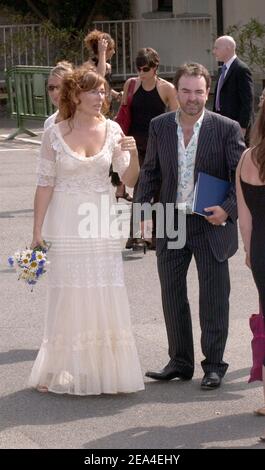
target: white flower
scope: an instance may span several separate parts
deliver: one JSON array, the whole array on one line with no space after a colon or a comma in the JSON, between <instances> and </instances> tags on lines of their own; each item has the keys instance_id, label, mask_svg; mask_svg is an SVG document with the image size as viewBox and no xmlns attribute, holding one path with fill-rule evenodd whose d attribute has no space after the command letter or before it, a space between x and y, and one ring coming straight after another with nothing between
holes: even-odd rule
<instances>
[{"instance_id":1,"label":"white flower","mask_svg":"<svg viewBox=\"0 0 265 470\"><path fill-rule=\"evenodd\" d=\"M29 265L29 258L24 256L22 258L21 256L20 265L20 266L24 267L28 267Z\"/></svg>"},{"instance_id":2,"label":"white flower","mask_svg":"<svg viewBox=\"0 0 265 470\"><path fill-rule=\"evenodd\" d=\"M36 251L35 253L36 257L36 259L38 262L42 260L46 260L46 254L40 251Z\"/></svg>"},{"instance_id":3,"label":"white flower","mask_svg":"<svg viewBox=\"0 0 265 470\"><path fill-rule=\"evenodd\" d=\"M47 257L46 253L45 253L40 250L36 251L27 248L21 251L17 250L14 255L9 257L8 260L10 267L14 266L18 275L18 279L22 279L23 281L31 286L31 291L33 290L33 286L37 283L39 278L46 272L45 265L48 264Z\"/></svg>"},{"instance_id":4,"label":"white flower","mask_svg":"<svg viewBox=\"0 0 265 470\"><path fill-rule=\"evenodd\" d=\"M30 259L32 254L32 250L27 249L23 251L22 252L21 256L24 258L26 258Z\"/></svg>"},{"instance_id":5,"label":"white flower","mask_svg":"<svg viewBox=\"0 0 265 470\"><path fill-rule=\"evenodd\" d=\"M37 271L38 267L38 263L37 261L33 261L29 264L29 268L30 272L35 273Z\"/></svg>"}]
</instances>

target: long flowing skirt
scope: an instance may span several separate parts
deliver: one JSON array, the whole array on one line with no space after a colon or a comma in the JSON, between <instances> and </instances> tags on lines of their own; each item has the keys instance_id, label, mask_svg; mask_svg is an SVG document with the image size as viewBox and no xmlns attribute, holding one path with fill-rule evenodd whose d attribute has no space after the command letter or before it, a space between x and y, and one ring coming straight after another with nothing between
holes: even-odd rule
<instances>
[{"instance_id":1,"label":"long flowing skirt","mask_svg":"<svg viewBox=\"0 0 265 470\"><path fill-rule=\"evenodd\" d=\"M84 203L84 194L68 194L55 191L46 216L43 232L44 238L52 243L48 255L49 261L47 306L45 320L44 337L30 376L29 385L33 387L44 386L51 392L84 395L107 393L132 392L144 389L143 379L132 330L127 292L124 282L122 260L119 240L103 236L83 237L79 229L85 226L84 215L80 215L80 205ZM94 193L94 204L99 206L99 195ZM90 220L94 228L95 223L94 214Z\"/></svg>"}]
</instances>

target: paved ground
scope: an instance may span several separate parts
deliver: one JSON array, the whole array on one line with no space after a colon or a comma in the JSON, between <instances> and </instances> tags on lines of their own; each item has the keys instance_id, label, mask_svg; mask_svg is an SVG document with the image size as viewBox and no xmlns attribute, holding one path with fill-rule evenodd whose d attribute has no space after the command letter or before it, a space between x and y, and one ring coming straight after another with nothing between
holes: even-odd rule
<instances>
[{"instance_id":1,"label":"paved ground","mask_svg":"<svg viewBox=\"0 0 265 470\"><path fill-rule=\"evenodd\" d=\"M196 367L194 379L189 382L156 383L146 378L146 390L133 395L86 397L58 396L54 394L41 394L27 388L27 380L42 337L45 290L45 279L31 294L26 288L6 266L6 258L18 248L24 248L31 241L33 199L35 179L35 161L39 148L37 144L21 139L10 142L4 141L2 136L9 134L15 123L2 120L0 127L0 191L1 199L0 228L2 236L0 254L1 316L0 340L0 366L2 379L0 385L0 448L45 449L49 448L62 449L76 448L81 449L156 449L211 449L238 448L265 449L265 444L258 443L258 437L265 432L265 419L254 416L252 411L262 404L262 391L260 383L247 384L251 358L248 316L257 309L257 297L250 273L244 266L242 245L230 262L232 287L231 302L230 331L225 358L231 364L221 388L211 392L201 391L199 386L202 375L201 367L200 332L198 318L198 287L196 271L193 263L189 275L189 291L193 315ZM168 361L166 337L161 307L160 292L156 268L156 256L150 251L145 257L132 255L124 250L124 266L131 307L132 319L143 372L149 368L161 368ZM35 123L39 135L32 140L40 140L41 126Z\"/></svg>"}]
</instances>

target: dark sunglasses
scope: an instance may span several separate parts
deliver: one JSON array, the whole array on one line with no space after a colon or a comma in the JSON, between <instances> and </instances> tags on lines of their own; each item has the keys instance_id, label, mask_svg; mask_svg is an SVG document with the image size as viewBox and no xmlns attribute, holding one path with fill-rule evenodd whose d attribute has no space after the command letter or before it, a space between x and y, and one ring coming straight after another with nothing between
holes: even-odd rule
<instances>
[{"instance_id":1,"label":"dark sunglasses","mask_svg":"<svg viewBox=\"0 0 265 470\"><path fill-rule=\"evenodd\" d=\"M147 66L140 67L138 66L136 67L138 72L142 71L145 72L145 73L150 71L151 69L151 67Z\"/></svg>"},{"instance_id":2,"label":"dark sunglasses","mask_svg":"<svg viewBox=\"0 0 265 470\"><path fill-rule=\"evenodd\" d=\"M55 90L59 90L60 88L60 86L48 85L47 88L48 91L51 92Z\"/></svg>"}]
</instances>

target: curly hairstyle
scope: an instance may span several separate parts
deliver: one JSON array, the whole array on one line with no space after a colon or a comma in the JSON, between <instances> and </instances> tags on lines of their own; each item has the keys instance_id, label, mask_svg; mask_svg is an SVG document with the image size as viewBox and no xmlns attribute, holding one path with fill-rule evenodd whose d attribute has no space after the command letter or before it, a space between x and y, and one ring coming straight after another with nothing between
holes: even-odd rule
<instances>
[{"instance_id":1,"label":"curly hairstyle","mask_svg":"<svg viewBox=\"0 0 265 470\"><path fill-rule=\"evenodd\" d=\"M250 141L250 146L252 149L251 155L253 163L255 164L258 169L259 173L259 177L262 182L265 182L265 101L264 99L262 105L260 108L256 119L251 132Z\"/></svg>"},{"instance_id":2,"label":"curly hairstyle","mask_svg":"<svg viewBox=\"0 0 265 470\"><path fill-rule=\"evenodd\" d=\"M135 61L137 67L142 67L147 65L148 66L152 68L156 68L159 66L160 60L159 53L158 55L157 51L152 48L148 47L144 48L141 48L138 52Z\"/></svg>"},{"instance_id":3,"label":"curly hairstyle","mask_svg":"<svg viewBox=\"0 0 265 470\"><path fill-rule=\"evenodd\" d=\"M185 63L179 67L174 78L173 82L176 89L178 90L178 86L180 78L184 75L187 76L201 77L202 75L205 79L206 83L206 89L210 88L211 84L211 77L209 71L202 65L198 63Z\"/></svg>"},{"instance_id":4,"label":"curly hairstyle","mask_svg":"<svg viewBox=\"0 0 265 470\"><path fill-rule=\"evenodd\" d=\"M61 78L67 73L72 72L73 68L73 66L70 62L66 61L61 61L56 64L56 65L51 71L49 75L49 77L55 76Z\"/></svg>"},{"instance_id":5,"label":"curly hairstyle","mask_svg":"<svg viewBox=\"0 0 265 470\"><path fill-rule=\"evenodd\" d=\"M103 85L107 94L108 90L106 81L103 77L94 70L85 66L81 66L73 70L72 73L66 74L63 78L59 104L59 110L63 120L70 118L71 119L73 118L76 111L77 106L80 102L76 102L81 92L85 91L89 91ZM102 112L107 111L107 103L104 102L102 108Z\"/></svg>"},{"instance_id":6,"label":"curly hairstyle","mask_svg":"<svg viewBox=\"0 0 265 470\"><path fill-rule=\"evenodd\" d=\"M98 55L98 41L101 39L106 39L108 43L108 47L111 48L115 48L115 42L111 36L109 34L95 29L89 33L85 36L84 41L85 46L93 55L97 57Z\"/></svg>"}]
</instances>

